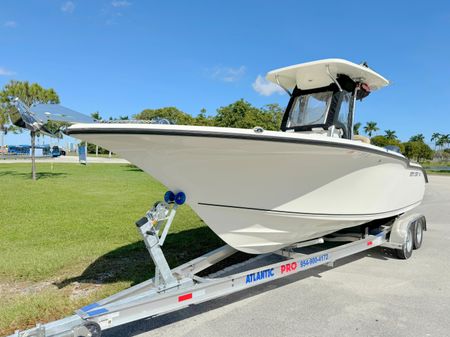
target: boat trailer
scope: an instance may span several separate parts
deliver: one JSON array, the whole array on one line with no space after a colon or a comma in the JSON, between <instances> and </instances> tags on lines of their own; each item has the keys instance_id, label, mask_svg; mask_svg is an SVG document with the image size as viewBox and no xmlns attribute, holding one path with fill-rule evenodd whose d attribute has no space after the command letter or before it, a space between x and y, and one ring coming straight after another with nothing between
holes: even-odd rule
<instances>
[{"instance_id":1,"label":"boat trailer","mask_svg":"<svg viewBox=\"0 0 450 337\"><path fill-rule=\"evenodd\" d=\"M378 246L382 246L395 249L399 258L406 259L410 257L413 249L419 248L423 239L423 232L426 228L426 221L424 216L418 213L401 215L375 228L366 227L364 233L340 234L298 243L269 254L260 255L215 273L219 277L199 277L198 273L236 253L235 249L226 245L171 270L162 251L162 246L176 214L177 208L184 203L186 198L183 192L176 194L170 191L165 194L165 202L158 202L136 224L155 265L155 276L149 280L77 310L75 314L66 318L45 324L39 324L35 327L25 331L17 331L9 337L100 337L102 331L141 319L152 317L179 310L188 306L211 300L323 265L332 267L335 261ZM302 248L322 244L326 241L339 241L344 242L338 246L306 254L297 251ZM278 257L279 261L242 271L242 268L263 260L262 256L273 255Z\"/></svg>"}]
</instances>

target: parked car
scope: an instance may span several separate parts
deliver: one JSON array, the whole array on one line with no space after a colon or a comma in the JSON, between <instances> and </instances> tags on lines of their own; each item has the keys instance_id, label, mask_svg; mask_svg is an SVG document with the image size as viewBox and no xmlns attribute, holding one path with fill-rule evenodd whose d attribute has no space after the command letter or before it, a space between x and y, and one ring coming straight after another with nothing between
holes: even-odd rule
<instances>
[{"instance_id":1,"label":"parked car","mask_svg":"<svg viewBox=\"0 0 450 337\"><path fill-rule=\"evenodd\" d=\"M53 146L51 151L52 157L58 157L62 155L64 156L66 155L66 151L63 149L57 146Z\"/></svg>"}]
</instances>

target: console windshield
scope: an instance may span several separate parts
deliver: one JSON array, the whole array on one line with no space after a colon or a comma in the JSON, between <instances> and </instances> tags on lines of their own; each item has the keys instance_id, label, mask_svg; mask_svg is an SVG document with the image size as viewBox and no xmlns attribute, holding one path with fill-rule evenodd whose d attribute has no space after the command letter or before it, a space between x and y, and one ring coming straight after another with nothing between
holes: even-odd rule
<instances>
[{"instance_id":1,"label":"console windshield","mask_svg":"<svg viewBox=\"0 0 450 337\"><path fill-rule=\"evenodd\" d=\"M303 95L296 97L288 118L287 124L287 128L290 128L310 125L325 124L330 103L333 95L333 91L323 91L325 92L320 92Z\"/></svg>"}]
</instances>

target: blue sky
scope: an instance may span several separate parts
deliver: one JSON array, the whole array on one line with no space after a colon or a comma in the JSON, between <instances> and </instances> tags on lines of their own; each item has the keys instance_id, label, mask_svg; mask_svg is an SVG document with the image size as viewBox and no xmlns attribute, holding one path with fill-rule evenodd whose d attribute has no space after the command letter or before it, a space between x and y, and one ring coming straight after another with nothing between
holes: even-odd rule
<instances>
[{"instance_id":1,"label":"blue sky","mask_svg":"<svg viewBox=\"0 0 450 337\"><path fill-rule=\"evenodd\" d=\"M0 87L12 79L37 82L46 87L53 87L59 94L63 105L88 114L98 110L104 117L135 114L146 108L173 106L196 116L202 107L213 115L217 108L243 98L257 106L275 102L286 105L288 99L257 78L276 68L318 59L337 57L356 62L367 61L369 66L393 82L391 86L371 95L357 107L356 120L363 122L375 120L381 130L394 129L402 140L407 140L412 134L423 133L429 138L432 132L450 133L450 1L263 1L140 1L134 0L80 1L35 0L31 1L2 0L0 4ZM7 136L7 143L27 143L28 135Z\"/></svg>"}]
</instances>

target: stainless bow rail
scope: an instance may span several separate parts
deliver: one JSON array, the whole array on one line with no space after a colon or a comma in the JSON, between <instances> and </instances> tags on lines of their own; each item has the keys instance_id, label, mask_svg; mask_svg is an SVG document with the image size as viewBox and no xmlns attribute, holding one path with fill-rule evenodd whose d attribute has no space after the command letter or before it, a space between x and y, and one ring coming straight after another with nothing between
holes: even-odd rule
<instances>
[{"instance_id":1,"label":"stainless bow rail","mask_svg":"<svg viewBox=\"0 0 450 337\"><path fill-rule=\"evenodd\" d=\"M102 331L130 322L171 312L196 304L207 301L323 265L332 266L336 260L379 246L383 246L396 249L400 258L410 258L413 248L419 248L426 225L425 217L420 214L402 215L374 228L367 227L365 233L358 235L337 235L299 243L270 254L278 257L278 261L247 269L245 267L264 260L259 256L216 273L220 277L199 277L198 273L234 254L236 250L226 245L180 266L171 270L162 251L163 243L175 216L178 206L185 202L184 194L168 192L165 197L166 202L159 202L142 218L135 222L155 265L155 277L149 280L77 310L72 316L43 325L39 324L34 328L24 331L17 331L9 337L99 337ZM335 247L306 254L299 253L298 248L321 244L325 241L345 241L345 243Z\"/></svg>"}]
</instances>

